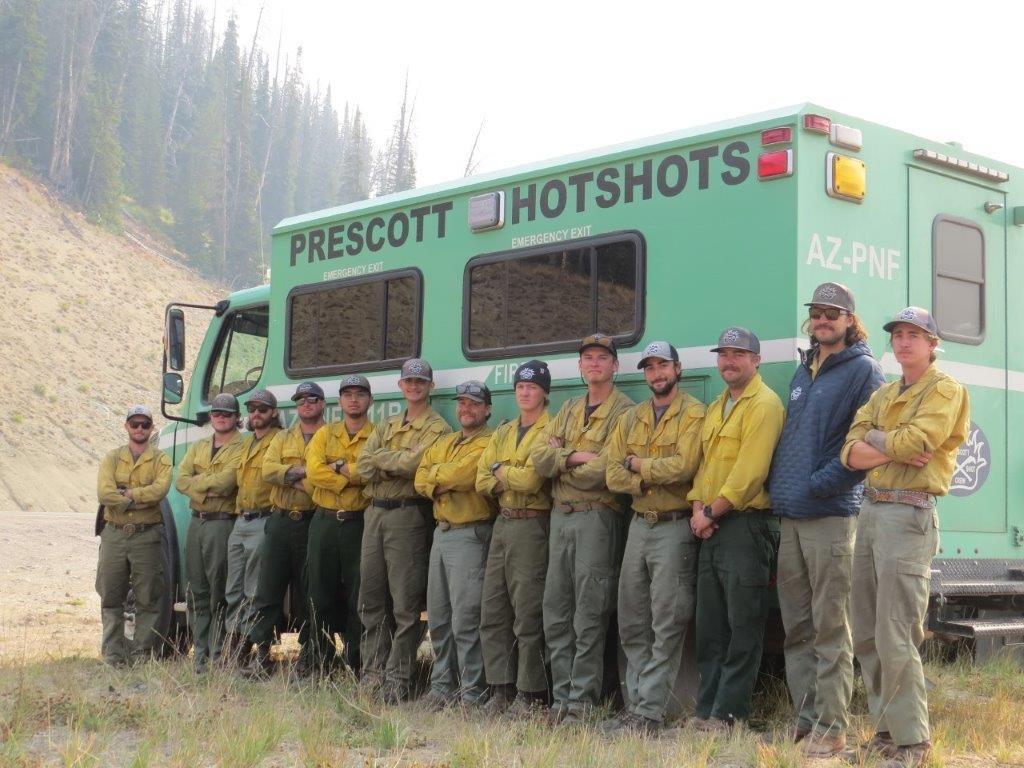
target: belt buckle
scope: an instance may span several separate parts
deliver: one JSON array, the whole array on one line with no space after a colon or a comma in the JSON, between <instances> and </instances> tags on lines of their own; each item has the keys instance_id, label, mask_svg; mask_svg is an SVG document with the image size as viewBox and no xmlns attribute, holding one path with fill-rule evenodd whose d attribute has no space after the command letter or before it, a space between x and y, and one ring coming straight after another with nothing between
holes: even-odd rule
<instances>
[{"instance_id":1,"label":"belt buckle","mask_svg":"<svg viewBox=\"0 0 1024 768\"><path fill-rule=\"evenodd\" d=\"M298 521L302 519L302 511L293 509L288 512L288 517L294 521Z\"/></svg>"},{"instance_id":2,"label":"belt buckle","mask_svg":"<svg viewBox=\"0 0 1024 768\"><path fill-rule=\"evenodd\" d=\"M451 522L444 520L438 521L438 528L443 531L449 531L451 528Z\"/></svg>"},{"instance_id":3,"label":"belt buckle","mask_svg":"<svg viewBox=\"0 0 1024 768\"><path fill-rule=\"evenodd\" d=\"M334 514L336 521L341 522L345 522L345 515L347 514L347 510L342 509L334 510Z\"/></svg>"},{"instance_id":4,"label":"belt buckle","mask_svg":"<svg viewBox=\"0 0 1024 768\"><path fill-rule=\"evenodd\" d=\"M643 513L643 518L645 522L652 526L659 522L659 517L658 512L652 510L648 510Z\"/></svg>"},{"instance_id":5,"label":"belt buckle","mask_svg":"<svg viewBox=\"0 0 1024 768\"><path fill-rule=\"evenodd\" d=\"M135 534L136 530L136 525L132 523L124 524L123 529L122 529L126 536L131 536Z\"/></svg>"}]
</instances>

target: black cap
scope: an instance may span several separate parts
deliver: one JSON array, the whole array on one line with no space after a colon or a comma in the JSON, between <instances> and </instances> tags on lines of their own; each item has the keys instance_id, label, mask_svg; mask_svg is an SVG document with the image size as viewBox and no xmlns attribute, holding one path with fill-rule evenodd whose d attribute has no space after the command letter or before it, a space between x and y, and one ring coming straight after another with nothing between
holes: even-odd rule
<instances>
[{"instance_id":1,"label":"black cap","mask_svg":"<svg viewBox=\"0 0 1024 768\"><path fill-rule=\"evenodd\" d=\"M851 313L855 312L855 302L852 292L844 285L833 282L825 282L816 287L811 300L804 306L821 306L834 307Z\"/></svg>"},{"instance_id":2,"label":"black cap","mask_svg":"<svg viewBox=\"0 0 1024 768\"><path fill-rule=\"evenodd\" d=\"M614 341L611 337L604 333L596 332L585 337L579 342L578 351L581 355L585 349L594 347L601 348L611 353L617 360L617 347Z\"/></svg>"},{"instance_id":3,"label":"black cap","mask_svg":"<svg viewBox=\"0 0 1024 768\"><path fill-rule=\"evenodd\" d=\"M924 330L932 336L938 336L938 330L936 322L929 311L920 307L911 306L905 308L896 314L893 319L883 326L883 330L888 333L892 332L896 325L903 323L908 323L916 326Z\"/></svg>"},{"instance_id":4,"label":"black cap","mask_svg":"<svg viewBox=\"0 0 1024 768\"><path fill-rule=\"evenodd\" d=\"M456 400L465 398L480 403L491 405L492 401L491 392L485 383L477 380L470 380L456 385L454 398Z\"/></svg>"},{"instance_id":5,"label":"black cap","mask_svg":"<svg viewBox=\"0 0 1024 768\"><path fill-rule=\"evenodd\" d=\"M307 396L315 396L325 400L325 395L321 386L315 382L307 381L301 383L297 388L291 399L296 401Z\"/></svg>"},{"instance_id":6,"label":"black cap","mask_svg":"<svg viewBox=\"0 0 1024 768\"><path fill-rule=\"evenodd\" d=\"M545 393L550 393L551 381L551 375L546 362L538 360L531 360L518 367L514 375L514 386L521 382L526 382L535 384L541 387Z\"/></svg>"}]
</instances>

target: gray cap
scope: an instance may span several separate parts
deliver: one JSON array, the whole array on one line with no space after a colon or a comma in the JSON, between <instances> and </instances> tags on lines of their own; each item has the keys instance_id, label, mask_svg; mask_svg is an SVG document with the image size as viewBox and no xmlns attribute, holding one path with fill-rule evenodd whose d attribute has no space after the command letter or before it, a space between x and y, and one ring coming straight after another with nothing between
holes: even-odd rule
<instances>
[{"instance_id":1,"label":"gray cap","mask_svg":"<svg viewBox=\"0 0 1024 768\"><path fill-rule=\"evenodd\" d=\"M637 369L643 369L647 360L651 358L657 358L668 361L679 362L679 357L678 352L675 347L666 341L651 341L644 349L641 354L641 359L637 365Z\"/></svg>"},{"instance_id":2,"label":"gray cap","mask_svg":"<svg viewBox=\"0 0 1024 768\"><path fill-rule=\"evenodd\" d=\"M271 408L276 408L278 404L276 396L267 389L255 389L248 398L247 404L251 404L256 403L265 405Z\"/></svg>"},{"instance_id":3,"label":"gray cap","mask_svg":"<svg viewBox=\"0 0 1024 768\"><path fill-rule=\"evenodd\" d=\"M292 397L292 401L297 401L306 397L316 397L321 400L325 400L325 394L322 388L318 383L310 381L304 381L298 385Z\"/></svg>"},{"instance_id":4,"label":"gray cap","mask_svg":"<svg viewBox=\"0 0 1024 768\"><path fill-rule=\"evenodd\" d=\"M758 337L752 332L745 328L737 326L733 326L724 330L719 337L718 345L709 351L718 353L724 349L736 349L748 351L754 354L760 354L760 343Z\"/></svg>"},{"instance_id":5,"label":"gray cap","mask_svg":"<svg viewBox=\"0 0 1024 768\"><path fill-rule=\"evenodd\" d=\"M402 365L401 372L399 380L412 379L420 379L433 382L432 368L426 361L418 358L411 358Z\"/></svg>"},{"instance_id":6,"label":"gray cap","mask_svg":"<svg viewBox=\"0 0 1024 768\"><path fill-rule=\"evenodd\" d=\"M142 416L152 421L153 419L151 410L147 407L137 403L129 408L125 419L126 421L136 416Z\"/></svg>"},{"instance_id":7,"label":"gray cap","mask_svg":"<svg viewBox=\"0 0 1024 768\"><path fill-rule=\"evenodd\" d=\"M896 325L903 323L908 323L923 329L928 333L934 336L938 336L938 330L936 322L929 311L920 307L911 306L903 309L894 316L892 320L883 326L883 330L888 333L892 332Z\"/></svg>"},{"instance_id":8,"label":"gray cap","mask_svg":"<svg viewBox=\"0 0 1024 768\"><path fill-rule=\"evenodd\" d=\"M485 383L477 380L469 380L456 386L454 399L468 399L480 403L490 405L492 401L491 392Z\"/></svg>"},{"instance_id":9,"label":"gray cap","mask_svg":"<svg viewBox=\"0 0 1024 768\"><path fill-rule=\"evenodd\" d=\"M209 412L219 411L239 414L239 407L237 399L234 395L222 392L214 397L211 402Z\"/></svg>"},{"instance_id":10,"label":"gray cap","mask_svg":"<svg viewBox=\"0 0 1024 768\"><path fill-rule=\"evenodd\" d=\"M372 393L369 381L365 376L357 374L351 374L342 378L339 384L339 393L348 388L359 388L364 390L368 393Z\"/></svg>"},{"instance_id":11,"label":"gray cap","mask_svg":"<svg viewBox=\"0 0 1024 768\"><path fill-rule=\"evenodd\" d=\"M855 303L853 295L849 288L841 284L833 282L826 282L819 285L815 290L811 301L804 305L809 307L815 305L833 307L852 313L855 311Z\"/></svg>"}]
</instances>

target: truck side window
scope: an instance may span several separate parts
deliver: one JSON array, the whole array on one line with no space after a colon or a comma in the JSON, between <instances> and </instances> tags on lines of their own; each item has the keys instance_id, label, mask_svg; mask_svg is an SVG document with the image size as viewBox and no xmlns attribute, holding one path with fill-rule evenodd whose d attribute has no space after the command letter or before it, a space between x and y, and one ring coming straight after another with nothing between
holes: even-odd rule
<instances>
[{"instance_id":1,"label":"truck side window","mask_svg":"<svg viewBox=\"0 0 1024 768\"><path fill-rule=\"evenodd\" d=\"M637 233L627 233L570 242L555 246L477 257L468 263L464 280L463 323L463 346L467 357L488 358L519 355L527 353L574 350L578 339L596 331L608 333L624 346L635 342L642 332L643 318L644 241Z\"/></svg>"},{"instance_id":2,"label":"truck side window","mask_svg":"<svg viewBox=\"0 0 1024 768\"><path fill-rule=\"evenodd\" d=\"M296 288L289 297L286 360L288 373L293 376L318 375L356 370L385 369L419 353L422 282L419 270L402 270L368 278L359 278Z\"/></svg>"},{"instance_id":3,"label":"truck side window","mask_svg":"<svg viewBox=\"0 0 1024 768\"><path fill-rule=\"evenodd\" d=\"M980 344L984 340L985 328L985 245L983 233L976 223L968 220L940 214L933 222L933 310L941 338L968 344Z\"/></svg>"},{"instance_id":4,"label":"truck side window","mask_svg":"<svg viewBox=\"0 0 1024 768\"><path fill-rule=\"evenodd\" d=\"M253 389L259 381L263 368L267 344L269 320L268 307L264 305L235 311L228 315L222 326L212 364L207 375L205 391L206 402L222 392L238 395Z\"/></svg>"}]
</instances>

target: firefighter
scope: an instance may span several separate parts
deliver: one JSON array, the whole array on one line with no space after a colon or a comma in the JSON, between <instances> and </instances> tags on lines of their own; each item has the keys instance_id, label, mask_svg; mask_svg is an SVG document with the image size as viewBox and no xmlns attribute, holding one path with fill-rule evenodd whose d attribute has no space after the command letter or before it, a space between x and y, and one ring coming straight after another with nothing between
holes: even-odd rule
<instances>
[{"instance_id":1,"label":"firefighter","mask_svg":"<svg viewBox=\"0 0 1024 768\"><path fill-rule=\"evenodd\" d=\"M361 648L363 668L362 689L370 694L379 693L386 703L396 703L411 698L411 680L418 647L423 635L422 612L425 606L428 561L432 526L432 504L415 492L414 474L426 449L451 430L446 421L429 405L434 376L428 362L414 357L403 364L398 383L407 405L404 411L380 422L372 433L357 461L357 472L365 478L371 502L365 513L360 570L359 614L364 628Z\"/></svg>"},{"instance_id":2,"label":"firefighter","mask_svg":"<svg viewBox=\"0 0 1024 768\"><path fill-rule=\"evenodd\" d=\"M428 448L416 472L415 487L423 496L432 500L436 524L430 556L427 595L428 624L434 655L430 690L424 701L429 708L437 710L459 703L469 707L478 705L487 693L480 637L480 614L484 573L496 509L492 502L477 492L475 484L479 460L492 435L487 423L491 410L491 392L483 382L468 381L456 386L457 417L461 429L440 439Z\"/></svg>"},{"instance_id":3,"label":"firefighter","mask_svg":"<svg viewBox=\"0 0 1024 768\"><path fill-rule=\"evenodd\" d=\"M315 507L307 477L307 450L309 442L324 423L325 395L319 383L307 381L298 385L291 399L295 403L297 418L291 427L276 434L267 449L262 468L263 479L271 485L272 514L267 520L261 554L261 564L254 606L255 619L248 640L256 649L246 676L260 678L270 671L269 651L275 630L283 619L285 598L291 588L290 610L292 627L297 627L301 649L298 661L292 671L298 679L313 672L310 661L308 607L304 578L309 528Z\"/></svg>"},{"instance_id":4,"label":"firefighter","mask_svg":"<svg viewBox=\"0 0 1024 768\"><path fill-rule=\"evenodd\" d=\"M254 616L254 603L260 568L260 554L267 518L271 512L270 494L272 486L262 478L262 464L269 444L282 427L276 396L267 389L257 389L250 395L246 405L248 415L247 428L250 434L243 439L237 476L236 517L228 542L226 601L227 605L226 624L229 658L246 656L249 648L241 649L251 629Z\"/></svg>"},{"instance_id":5,"label":"firefighter","mask_svg":"<svg viewBox=\"0 0 1024 768\"><path fill-rule=\"evenodd\" d=\"M637 367L642 370L653 397L631 409L620 419L608 445L607 480L610 490L631 495L633 512L619 581L618 602L619 633L626 660L627 709L619 717L604 724L605 731L631 731L650 734L660 730L678 671L685 637L694 613L698 542L690 527L691 509L685 500L700 460L700 436L706 409L698 400L678 388L682 370L677 350L666 341L656 341L648 344Z\"/></svg>"},{"instance_id":6,"label":"firefighter","mask_svg":"<svg viewBox=\"0 0 1024 768\"><path fill-rule=\"evenodd\" d=\"M373 402L369 380L365 376L352 374L340 379L339 404L343 413L343 420L321 427L310 442L307 451L307 474L317 511L310 524L307 551L307 588L312 613L310 641L315 672L327 674L334 664L336 652L334 637L336 632L343 636L345 665L356 675L360 668L360 637L362 630L358 612L360 553L364 526L363 515L369 501L364 494L364 480L356 470L357 459L375 428L368 418L368 411Z\"/></svg>"},{"instance_id":7,"label":"firefighter","mask_svg":"<svg viewBox=\"0 0 1024 768\"><path fill-rule=\"evenodd\" d=\"M931 750L925 678L918 649L924 638L923 626L929 602L931 562L939 547L936 498L948 493L959 447L968 435L970 419L967 389L934 364L939 337L936 322L926 309L908 306L883 326L903 375L879 388L855 416L840 457L848 468L867 471L853 560L853 588L852 606L854 651L860 663L875 735L865 746L865 751L878 753L898 765L918 766L926 762Z\"/></svg>"},{"instance_id":8,"label":"firefighter","mask_svg":"<svg viewBox=\"0 0 1024 768\"><path fill-rule=\"evenodd\" d=\"M756 335L740 326L724 330L716 347L718 370L727 387L708 407L701 435L703 457L687 498L692 502L691 529L703 542L699 552L695 628L697 666L700 680L693 726L701 731L722 731L748 719L751 695L761 659L764 626L770 599L769 582L778 545L779 525L770 510L769 497L765 487L774 449L783 425L784 409L778 397L759 377L760 344Z\"/></svg>"},{"instance_id":9,"label":"firefighter","mask_svg":"<svg viewBox=\"0 0 1024 768\"><path fill-rule=\"evenodd\" d=\"M240 463L243 438L239 432L239 407L235 395L220 393L211 400L210 419L214 434L192 444L180 465L176 485L177 490L188 498L192 515L186 536L185 553L185 586L189 623L192 629L195 667L198 672L204 672L209 661L220 659L227 605L226 599L228 542L236 517L237 473Z\"/></svg>"},{"instance_id":10,"label":"firefighter","mask_svg":"<svg viewBox=\"0 0 1024 768\"><path fill-rule=\"evenodd\" d=\"M498 427L479 461L476 482L476 491L496 499L500 510L494 528L485 571L480 626L486 677L492 696L485 706L485 713L494 717L508 711L514 716L525 716L543 709L549 696L545 661L542 604L548 560L549 520L551 501L549 482L535 469L531 455L549 421L547 406L552 378L546 362L532 360L518 367L513 378L519 417Z\"/></svg>"},{"instance_id":11,"label":"firefighter","mask_svg":"<svg viewBox=\"0 0 1024 768\"><path fill-rule=\"evenodd\" d=\"M614 378L619 366L616 346L612 338L598 332L582 339L578 346L580 374L587 386L587 393L567 401L549 423L530 455L539 474L552 480L553 505L550 517L550 549L543 604L545 639L551 663L553 701L549 718L552 723L580 724L602 695L606 636L615 601L622 550L623 530L620 499L606 487L603 449L620 415L634 403L615 386Z\"/></svg>"},{"instance_id":12,"label":"firefighter","mask_svg":"<svg viewBox=\"0 0 1024 768\"><path fill-rule=\"evenodd\" d=\"M152 413L146 406L134 405L128 409L125 421L127 444L106 454L100 465L96 492L103 513L97 524L100 543L96 585L101 601L102 635L101 653L104 661L113 666L122 666L147 660L155 651L159 638L156 631L165 579L162 549L163 524L160 505L171 487L172 463L165 453L149 443L154 429ZM135 602L135 626L133 640L129 641L124 635L124 605L130 587L133 591Z\"/></svg>"}]
</instances>

